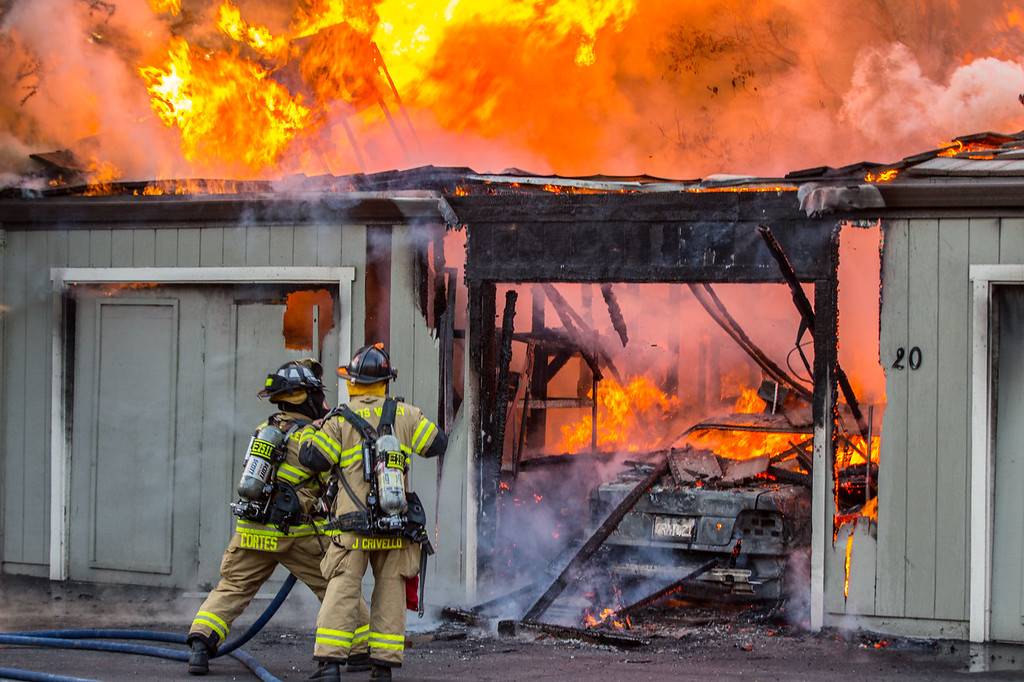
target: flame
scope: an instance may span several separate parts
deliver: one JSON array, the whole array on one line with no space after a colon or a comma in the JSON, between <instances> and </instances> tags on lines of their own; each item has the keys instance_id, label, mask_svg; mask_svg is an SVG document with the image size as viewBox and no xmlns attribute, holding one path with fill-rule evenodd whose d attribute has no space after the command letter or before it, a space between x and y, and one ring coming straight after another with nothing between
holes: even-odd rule
<instances>
[{"instance_id":1,"label":"flame","mask_svg":"<svg viewBox=\"0 0 1024 682\"><path fill-rule=\"evenodd\" d=\"M255 170L275 163L298 132L310 122L310 111L303 103L302 95L293 96L286 88L268 77L271 73L257 64L226 53L215 55L194 48L183 38L174 38L167 53L167 60L163 66L149 66L138 69L149 91L153 110L166 125L179 127L181 133L183 154L187 160L213 160L226 158L238 161Z\"/></svg>"},{"instance_id":2,"label":"flame","mask_svg":"<svg viewBox=\"0 0 1024 682\"><path fill-rule=\"evenodd\" d=\"M878 500L877 496L870 499L861 510L860 515L865 518L877 522L878 518Z\"/></svg>"},{"instance_id":3,"label":"flame","mask_svg":"<svg viewBox=\"0 0 1024 682\"><path fill-rule=\"evenodd\" d=\"M593 628L608 622L616 629L620 630L629 628L633 625L629 615L622 619L612 618L617 612L617 610L609 607L605 607L599 611L596 615L588 611L584 614L583 623L586 627Z\"/></svg>"},{"instance_id":4,"label":"flame","mask_svg":"<svg viewBox=\"0 0 1024 682\"><path fill-rule=\"evenodd\" d=\"M93 196L108 195L113 192L112 183L121 177L122 174L119 168L110 162L91 160L87 167L88 186L85 192L85 196Z\"/></svg>"},{"instance_id":5,"label":"flame","mask_svg":"<svg viewBox=\"0 0 1024 682\"><path fill-rule=\"evenodd\" d=\"M944 149L936 155L940 157L955 157L963 153L978 152L987 152L998 149L1000 146L978 141L965 144L957 140L941 143L938 145ZM996 157L992 154L983 154L978 156L973 155L969 158L978 159L992 159Z\"/></svg>"},{"instance_id":6,"label":"flame","mask_svg":"<svg viewBox=\"0 0 1024 682\"><path fill-rule=\"evenodd\" d=\"M661 435L651 428L653 424L669 419L680 406L679 398L666 394L649 377L641 376L633 379L624 387L609 377L600 382L598 392L597 446L599 450L620 450L635 452L656 447ZM560 446L565 452L576 453L590 448L592 419L588 413L578 421L561 427L562 440Z\"/></svg>"},{"instance_id":7,"label":"flame","mask_svg":"<svg viewBox=\"0 0 1024 682\"><path fill-rule=\"evenodd\" d=\"M467 25L512 27L534 33L538 40L554 43L574 38L577 42L575 64L584 68L597 63L596 36L605 26L619 32L635 9L635 0L555 0L543 3L490 0L468 3L433 0L303 0L297 4L286 30L276 35L269 27L249 22L233 0L222 0L213 18L216 29L232 41L226 49L196 30L202 45L179 36L171 38L161 63L145 63L137 69L149 94L153 110L164 124L179 131L184 159L252 177L276 170L298 137L304 142L293 149L301 162L309 143L322 164L330 154L353 166L348 149L322 145L321 133L347 117L367 127L390 127L398 135L391 110L401 103L384 100L408 88L416 108L427 110L444 101L443 89L426 78L436 66L437 51L450 33ZM149 0L153 12L179 14L181 0ZM488 104L481 100L476 113L485 115Z\"/></svg>"},{"instance_id":8,"label":"flame","mask_svg":"<svg viewBox=\"0 0 1024 682\"><path fill-rule=\"evenodd\" d=\"M161 180L148 183L141 191L136 190L132 193L137 196L186 195L206 195L235 194L246 191L257 191L256 183L250 183L228 180L205 179L201 180L191 179L181 180Z\"/></svg>"},{"instance_id":9,"label":"flame","mask_svg":"<svg viewBox=\"0 0 1024 682\"><path fill-rule=\"evenodd\" d=\"M229 0L225 0L218 10L217 26L225 34L235 41L247 45L260 54L269 58L279 58L283 56L288 47L288 41L280 37L274 37L267 27L249 24L242 18L240 9L235 6Z\"/></svg>"},{"instance_id":10,"label":"flame","mask_svg":"<svg viewBox=\"0 0 1024 682\"><path fill-rule=\"evenodd\" d=\"M899 173L899 169L891 168L876 173L870 171L865 175L864 180L865 182L874 183L888 183L895 179Z\"/></svg>"},{"instance_id":11,"label":"flame","mask_svg":"<svg viewBox=\"0 0 1024 682\"><path fill-rule=\"evenodd\" d=\"M624 618L614 618L623 607L621 589L617 586L613 586L611 591L615 606L608 606L598 609L585 608L582 618L582 622L586 627L591 628L607 623L620 630L632 627L632 621L628 615ZM595 596L594 592L589 592L584 595L591 598Z\"/></svg>"},{"instance_id":12,"label":"flame","mask_svg":"<svg viewBox=\"0 0 1024 682\"><path fill-rule=\"evenodd\" d=\"M709 450L722 457L739 460L775 455L794 447L795 441L800 438L794 434L732 430L728 431L710 429L694 431L687 436L687 441L696 448Z\"/></svg>"},{"instance_id":13,"label":"flame","mask_svg":"<svg viewBox=\"0 0 1024 682\"><path fill-rule=\"evenodd\" d=\"M157 13L164 13L176 16L181 13L181 0L149 0L149 4L153 11Z\"/></svg>"},{"instance_id":14,"label":"flame","mask_svg":"<svg viewBox=\"0 0 1024 682\"><path fill-rule=\"evenodd\" d=\"M733 408L733 412L741 414L755 414L763 411L766 403L759 397L756 389L748 387L742 389L741 393L735 402Z\"/></svg>"},{"instance_id":15,"label":"flame","mask_svg":"<svg viewBox=\"0 0 1024 682\"><path fill-rule=\"evenodd\" d=\"M779 193L784 192L797 191L798 187L794 185L750 185L748 186L710 187L697 187L689 188L684 191L691 193L746 193L750 192L763 193L775 192Z\"/></svg>"}]
</instances>

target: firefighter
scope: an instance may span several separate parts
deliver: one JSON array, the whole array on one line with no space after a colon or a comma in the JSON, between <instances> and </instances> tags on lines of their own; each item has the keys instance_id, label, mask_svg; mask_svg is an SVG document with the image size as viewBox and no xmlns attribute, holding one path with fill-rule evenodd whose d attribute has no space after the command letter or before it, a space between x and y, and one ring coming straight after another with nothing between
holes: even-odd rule
<instances>
[{"instance_id":1,"label":"firefighter","mask_svg":"<svg viewBox=\"0 0 1024 682\"><path fill-rule=\"evenodd\" d=\"M320 562L328 541L322 536L327 506L320 498L326 490L321 476L300 464L298 456L301 443L315 434L313 423L327 414L321 365L313 359L287 362L267 378L258 396L275 404L279 410L258 427L249 445L239 492L242 499L231 506L237 519L235 531L222 559L220 581L201 606L192 623L187 639L190 648L189 673L199 675L207 674L209 658L227 638L232 623L242 612L279 563L284 566L323 600L327 584L320 571ZM369 670L367 647L364 643L354 647L350 661ZM364 603L356 603L355 610L363 633L368 632L368 610Z\"/></svg>"},{"instance_id":2,"label":"firefighter","mask_svg":"<svg viewBox=\"0 0 1024 682\"><path fill-rule=\"evenodd\" d=\"M315 435L301 444L300 463L316 472L334 471L341 484L333 506L334 518L330 525L340 530L332 539L321 565L328 586L317 621L314 657L319 666L310 679L325 682L340 680L341 665L352 657L358 637L357 628L362 622L359 609L362 579L369 564L375 576L370 608L369 653L372 679L391 679L391 669L403 663L407 588L415 586L429 546L423 527L422 507L413 492L406 495L411 453L428 458L444 453L448 437L415 406L386 397L389 382L398 377L382 344L362 347L348 365L338 368L338 375L348 382L350 402L332 412ZM385 497L393 495L394 485L382 482L378 475L394 476L399 471L405 476L398 489L402 503L408 502L408 512L388 512ZM377 458L373 475L367 470L371 439L376 438L376 452L381 453L381 443L391 443L386 463ZM385 533L367 519L402 519L406 528L391 528ZM393 438L388 442L380 432L388 432Z\"/></svg>"}]
</instances>

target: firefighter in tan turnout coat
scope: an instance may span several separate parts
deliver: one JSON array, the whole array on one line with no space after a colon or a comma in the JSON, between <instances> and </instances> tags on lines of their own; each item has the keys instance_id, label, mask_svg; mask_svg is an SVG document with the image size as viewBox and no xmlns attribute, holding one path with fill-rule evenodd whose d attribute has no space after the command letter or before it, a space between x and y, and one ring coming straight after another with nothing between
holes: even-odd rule
<instances>
[{"instance_id":1,"label":"firefighter in tan turnout coat","mask_svg":"<svg viewBox=\"0 0 1024 682\"><path fill-rule=\"evenodd\" d=\"M191 651L188 669L191 674L207 674L208 659L227 638L232 623L248 605L261 586L281 563L323 601L327 585L319 567L328 540L323 536L326 512L320 499L324 486L319 474L303 466L298 457L301 444L315 433L313 422L327 413L322 384L322 367L313 360L288 362L268 377L259 396L276 404L279 409L257 428L250 442L239 492L241 499L232 506L237 517L236 529L222 560L220 581L201 606L187 635ZM368 611L361 599L355 608L362 632L368 630ZM367 670L367 648L364 644L353 649L353 659L361 654ZM264 474L263 478L252 478L253 473Z\"/></svg>"},{"instance_id":2,"label":"firefighter in tan turnout coat","mask_svg":"<svg viewBox=\"0 0 1024 682\"><path fill-rule=\"evenodd\" d=\"M341 665L353 655L356 645L362 642L358 629L363 622L359 609L362 580L368 565L373 569L374 585L370 608L369 650L372 679L391 679L391 668L400 666L403 660L407 581L413 586L420 569L421 544L409 538L413 527L414 510L423 513L415 494L406 494L411 455L434 457L444 452L448 437L415 406L386 397L388 382L397 376L381 343L360 349L347 367L339 367L338 374L348 382L350 403L332 412L315 435L302 443L300 463L319 472L333 471L340 478L332 525L341 531L332 538L321 568L329 582L317 621L314 657L320 666L310 679L331 681L340 679ZM383 489L378 475L384 475L384 465L406 474L398 490L402 504L408 503L408 513L393 514L389 519L405 519L405 530L373 531L359 523L388 514L386 497L395 498L395 485ZM390 440L386 458L366 459L377 463L373 474L364 473L364 444L374 443L367 436L367 425L373 438L389 432L398 440ZM380 453L384 438L378 439L376 452ZM362 420L363 431L354 423Z\"/></svg>"}]
</instances>

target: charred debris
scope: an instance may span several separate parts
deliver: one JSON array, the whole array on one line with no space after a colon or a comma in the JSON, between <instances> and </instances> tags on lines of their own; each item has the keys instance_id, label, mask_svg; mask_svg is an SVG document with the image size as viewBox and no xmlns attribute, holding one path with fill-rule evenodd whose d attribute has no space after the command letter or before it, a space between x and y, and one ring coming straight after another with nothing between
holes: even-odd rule
<instances>
[{"instance_id":1,"label":"charred debris","mask_svg":"<svg viewBox=\"0 0 1024 682\"><path fill-rule=\"evenodd\" d=\"M564 191L496 198L468 193L448 199L468 230L466 273L470 305L469 354L478 395L469 432L480 435L473 445L479 470L478 563L484 582L520 585L512 591L492 589L492 599L467 609L446 608L444 617L470 626L497 619L504 634L528 632L628 648L645 643L633 625L664 604L741 604L767 614L777 614L794 591L808 588L809 578L793 559L810 554L814 436L824 434L841 448L857 448L857 439L871 438L857 398L836 359L838 226L834 220L808 219L791 189L766 185L743 191L638 194L624 200L623 193ZM756 394L762 409L716 416L712 411L661 440L658 448L610 447L600 441L599 405L606 383L614 391L629 379L618 358L635 336L619 293L646 282L685 286L711 323L738 347L760 374ZM797 359L783 367L755 342L718 293L718 285L769 283L787 285L799 324L791 331ZM587 446L571 452L552 449L550 419L565 408L590 411ZM770 453L756 456L722 456L706 444L733 439L739 433L778 443ZM532 496L539 506L547 498L555 508L537 527L521 521L515 510ZM576 396L567 396L554 377L571 361L581 368ZM852 488L871 491L871 463L841 472ZM572 537L553 557L524 534ZM614 338L603 337L591 321L598 306L611 322ZM581 285L579 304L566 299L565 285ZM648 415L637 413L639 425L663 428ZM669 391L686 378L681 373L662 382ZM518 304L524 294L530 296L528 320ZM533 474L540 486L522 485L524 474ZM516 369L512 369L514 343L522 350ZM590 513L579 514L586 498ZM843 405L832 406L840 391Z\"/></svg>"}]
</instances>

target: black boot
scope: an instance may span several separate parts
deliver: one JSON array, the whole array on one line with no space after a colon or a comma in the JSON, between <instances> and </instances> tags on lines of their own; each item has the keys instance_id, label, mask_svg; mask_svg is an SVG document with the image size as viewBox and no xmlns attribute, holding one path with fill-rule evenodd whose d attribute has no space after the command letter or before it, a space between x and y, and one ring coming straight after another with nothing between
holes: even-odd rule
<instances>
[{"instance_id":1,"label":"black boot","mask_svg":"<svg viewBox=\"0 0 1024 682\"><path fill-rule=\"evenodd\" d=\"M209 657L210 653L206 643L199 639L191 639L189 643L191 648L188 664L188 672L193 675L206 675L209 671Z\"/></svg>"},{"instance_id":2,"label":"black boot","mask_svg":"<svg viewBox=\"0 0 1024 682\"><path fill-rule=\"evenodd\" d=\"M370 680L392 680L392 675L391 668L385 665L381 665L377 663L373 663L371 666Z\"/></svg>"},{"instance_id":3,"label":"black boot","mask_svg":"<svg viewBox=\"0 0 1024 682\"><path fill-rule=\"evenodd\" d=\"M352 673L355 672L364 672L371 669L369 657L369 653L362 653L360 654L350 655L347 660L346 672Z\"/></svg>"},{"instance_id":4,"label":"black boot","mask_svg":"<svg viewBox=\"0 0 1024 682\"><path fill-rule=\"evenodd\" d=\"M337 661L327 660L317 660L318 667L308 679L319 682L341 682L341 673L340 668L341 664Z\"/></svg>"}]
</instances>

